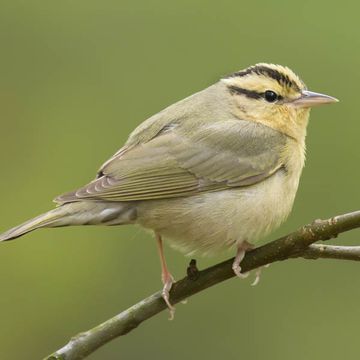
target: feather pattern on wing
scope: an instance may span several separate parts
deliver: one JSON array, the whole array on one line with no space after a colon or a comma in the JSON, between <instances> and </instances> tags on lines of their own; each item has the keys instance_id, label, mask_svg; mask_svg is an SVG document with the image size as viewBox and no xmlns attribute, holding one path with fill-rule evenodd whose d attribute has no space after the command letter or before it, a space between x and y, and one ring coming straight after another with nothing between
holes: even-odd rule
<instances>
[{"instance_id":1,"label":"feather pattern on wing","mask_svg":"<svg viewBox=\"0 0 360 360\"><path fill-rule=\"evenodd\" d=\"M205 124L201 124L190 134L183 132L181 126L174 127L159 134L149 141L129 148L124 147L100 169L100 177L84 187L75 192L64 194L55 200L60 203L78 201L82 199L116 201L130 201L184 197L204 192L215 191L257 183L270 176L282 166L281 154L286 142L286 136L262 124L240 120L224 120Z\"/></svg>"}]
</instances>

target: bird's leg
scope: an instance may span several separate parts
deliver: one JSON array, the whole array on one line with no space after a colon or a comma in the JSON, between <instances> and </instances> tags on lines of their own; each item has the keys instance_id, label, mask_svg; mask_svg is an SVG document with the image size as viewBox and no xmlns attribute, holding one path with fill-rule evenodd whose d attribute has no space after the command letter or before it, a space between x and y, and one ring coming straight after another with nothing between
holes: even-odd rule
<instances>
[{"instance_id":1,"label":"bird's leg","mask_svg":"<svg viewBox=\"0 0 360 360\"><path fill-rule=\"evenodd\" d=\"M161 236L159 234L155 233L155 235L157 242L160 260L162 272L162 281L163 283L162 296L169 309L170 313L170 319L171 321L174 317L175 309L171 304L169 300L169 292L174 282L174 279L167 267L163 249L163 244Z\"/></svg>"},{"instance_id":2,"label":"bird's leg","mask_svg":"<svg viewBox=\"0 0 360 360\"><path fill-rule=\"evenodd\" d=\"M235 258L233 262L232 268L235 274L239 277L243 279L247 277L249 275L248 271L247 273L241 273L241 268L240 264L244 257L247 250L250 250L254 247L246 241L244 241L239 244L237 248L237 252Z\"/></svg>"}]
</instances>

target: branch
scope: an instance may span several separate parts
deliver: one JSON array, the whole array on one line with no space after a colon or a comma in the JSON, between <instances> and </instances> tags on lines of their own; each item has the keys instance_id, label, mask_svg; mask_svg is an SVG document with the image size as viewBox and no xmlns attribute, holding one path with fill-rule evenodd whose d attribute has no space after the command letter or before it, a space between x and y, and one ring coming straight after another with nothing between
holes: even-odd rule
<instances>
[{"instance_id":1,"label":"branch","mask_svg":"<svg viewBox=\"0 0 360 360\"><path fill-rule=\"evenodd\" d=\"M308 247L300 256L306 259L317 259L321 258L330 259L349 260L356 261L360 261L360 246L347 246L327 245L323 245L313 244Z\"/></svg>"},{"instance_id":2,"label":"branch","mask_svg":"<svg viewBox=\"0 0 360 360\"><path fill-rule=\"evenodd\" d=\"M241 264L244 273L267 264L292 258L302 257L306 259L314 259L325 258L360 261L360 246L354 246L350 247L342 246L318 245L313 243L320 240L328 240L335 237L340 233L360 227L360 210L354 212L333 217L327 220L315 220L312 224L306 225L292 233L246 253L246 255ZM161 296L161 292L157 292L110 319L92 329L74 336L68 344L43 360L77 360L82 359L113 339L126 334L134 329L143 322L167 308ZM196 272L196 276L188 276L173 284L170 294L170 303L175 304L199 292L235 276L232 270L233 258L201 271Z\"/></svg>"}]
</instances>

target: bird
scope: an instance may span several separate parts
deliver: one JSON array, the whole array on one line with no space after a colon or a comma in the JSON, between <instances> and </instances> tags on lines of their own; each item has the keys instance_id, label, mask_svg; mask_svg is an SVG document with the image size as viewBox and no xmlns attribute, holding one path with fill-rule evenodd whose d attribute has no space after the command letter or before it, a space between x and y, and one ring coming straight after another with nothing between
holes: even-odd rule
<instances>
[{"instance_id":1,"label":"bird","mask_svg":"<svg viewBox=\"0 0 360 360\"><path fill-rule=\"evenodd\" d=\"M163 286L162 295L173 318L174 308L170 301L169 293L174 281L165 259L163 247L163 239L175 248L187 254L213 255L231 248L235 254L232 269L237 276L246 277L241 271L241 262L246 252L260 240L277 228L287 217L292 209L305 159L305 140L310 110L314 106L337 102L337 98L308 90L304 82L288 67L274 64L259 63L220 78L216 83L168 107L141 123L130 135L123 147L101 166L94 180L77 190L66 193L55 198L58 207L0 235L0 241L12 240L39 228L49 228L73 225L112 225L137 224L154 232L160 259Z\"/></svg>"}]
</instances>

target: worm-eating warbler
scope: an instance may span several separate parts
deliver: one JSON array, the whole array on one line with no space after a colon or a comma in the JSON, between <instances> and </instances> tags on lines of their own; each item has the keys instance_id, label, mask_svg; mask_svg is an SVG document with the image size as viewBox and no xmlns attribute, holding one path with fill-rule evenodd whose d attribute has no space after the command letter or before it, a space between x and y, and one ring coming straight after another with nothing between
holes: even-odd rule
<instances>
[{"instance_id":1,"label":"worm-eating warbler","mask_svg":"<svg viewBox=\"0 0 360 360\"><path fill-rule=\"evenodd\" d=\"M287 67L262 63L224 77L212 86L168 107L145 121L132 132L124 146L101 167L93 181L78 190L56 197L58 207L0 235L0 240L11 240L38 228L74 225L109 225L138 224L154 231L157 239L162 268L163 296L170 309L169 294L173 279L167 268L162 247L162 238L169 240L172 245L188 254L199 253L215 253L226 248L234 248L236 255L233 265L234 272L242 278L240 263L247 249L283 222L291 211L305 159L305 136L311 106L336 102L336 98L308 91L302 80Z\"/></svg>"}]
</instances>

